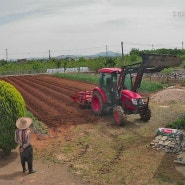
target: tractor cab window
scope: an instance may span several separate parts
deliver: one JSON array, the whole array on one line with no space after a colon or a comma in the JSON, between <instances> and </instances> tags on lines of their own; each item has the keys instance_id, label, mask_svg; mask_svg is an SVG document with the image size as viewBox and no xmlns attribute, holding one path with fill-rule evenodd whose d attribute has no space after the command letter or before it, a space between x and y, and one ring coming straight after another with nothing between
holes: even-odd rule
<instances>
[{"instance_id":1,"label":"tractor cab window","mask_svg":"<svg viewBox=\"0 0 185 185\"><path fill-rule=\"evenodd\" d=\"M107 89L111 89L113 85L117 86L118 81L120 74L118 73L100 73L99 86Z\"/></svg>"},{"instance_id":2,"label":"tractor cab window","mask_svg":"<svg viewBox=\"0 0 185 185\"><path fill-rule=\"evenodd\" d=\"M118 84L118 80L120 75L119 73L113 73L112 76L112 80L113 86L116 86L116 88Z\"/></svg>"},{"instance_id":3,"label":"tractor cab window","mask_svg":"<svg viewBox=\"0 0 185 185\"><path fill-rule=\"evenodd\" d=\"M117 84L117 74L113 74L112 77L112 82Z\"/></svg>"},{"instance_id":4,"label":"tractor cab window","mask_svg":"<svg viewBox=\"0 0 185 185\"><path fill-rule=\"evenodd\" d=\"M131 74L127 74L125 77L124 86L126 89L131 90L133 86L133 76Z\"/></svg>"},{"instance_id":5,"label":"tractor cab window","mask_svg":"<svg viewBox=\"0 0 185 185\"><path fill-rule=\"evenodd\" d=\"M101 73L100 76L99 86L105 89L106 90L111 90L112 83L111 82L111 74L109 73Z\"/></svg>"}]
</instances>

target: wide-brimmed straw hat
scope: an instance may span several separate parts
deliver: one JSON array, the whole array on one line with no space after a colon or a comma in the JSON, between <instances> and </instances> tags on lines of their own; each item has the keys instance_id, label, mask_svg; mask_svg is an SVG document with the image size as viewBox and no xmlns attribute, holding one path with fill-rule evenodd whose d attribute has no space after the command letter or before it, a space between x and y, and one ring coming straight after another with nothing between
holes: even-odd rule
<instances>
[{"instance_id":1,"label":"wide-brimmed straw hat","mask_svg":"<svg viewBox=\"0 0 185 185\"><path fill-rule=\"evenodd\" d=\"M16 125L18 129L26 129L30 126L32 122L32 118L26 117L21 117L16 121Z\"/></svg>"}]
</instances>

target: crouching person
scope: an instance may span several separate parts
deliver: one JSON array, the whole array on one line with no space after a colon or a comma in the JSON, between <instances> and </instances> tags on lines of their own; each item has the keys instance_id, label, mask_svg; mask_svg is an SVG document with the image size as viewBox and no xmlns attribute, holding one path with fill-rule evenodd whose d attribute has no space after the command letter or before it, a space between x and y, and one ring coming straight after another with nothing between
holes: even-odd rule
<instances>
[{"instance_id":1,"label":"crouching person","mask_svg":"<svg viewBox=\"0 0 185 185\"><path fill-rule=\"evenodd\" d=\"M27 171L26 166L26 162L27 162L29 173L33 173L37 172L33 169L33 148L30 142L30 130L29 128L32 122L32 119L28 117L20 117L16 122L16 126L17 128L15 132L15 142L18 143L20 152L21 163L23 171L24 172L26 172Z\"/></svg>"}]
</instances>

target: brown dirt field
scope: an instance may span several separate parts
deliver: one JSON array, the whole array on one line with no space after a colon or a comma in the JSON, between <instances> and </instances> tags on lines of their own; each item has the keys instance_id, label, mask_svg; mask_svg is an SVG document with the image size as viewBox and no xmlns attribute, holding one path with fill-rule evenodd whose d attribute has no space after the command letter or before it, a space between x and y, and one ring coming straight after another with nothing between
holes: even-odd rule
<instances>
[{"instance_id":1,"label":"brown dirt field","mask_svg":"<svg viewBox=\"0 0 185 185\"><path fill-rule=\"evenodd\" d=\"M61 79L46 75L32 76L12 76L1 78L1 79L6 81L10 83L16 87L22 95L25 100L26 104L28 110L33 113L36 117L50 128L55 128L62 125L79 124L97 121L97 117L91 114L91 110L85 109L84 110L80 109L78 105L74 103L70 97L70 96L74 96L75 92L81 91L86 89L91 90L96 86L91 84L74 81L67 80L65 79Z\"/></svg>"},{"instance_id":2,"label":"brown dirt field","mask_svg":"<svg viewBox=\"0 0 185 185\"><path fill-rule=\"evenodd\" d=\"M81 109L78 104L74 103L70 97L74 95L76 92L84 90L92 90L95 85L86 83L61 79L46 75L32 76L14 76L4 77L0 78L0 80L3 80L15 86L22 95L26 103L26 106L29 111L41 121L49 128L49 132L52 137L44 138L44 142L39 142L38 138L42 140L41 137L32 134L32 142L34 147L39 148L46 144L52 138L59 134L63 135L66 132L70 125L74 125L86 123L91 123L97 121L99 118L93 115L90 109ZM24 184L25 181L31 184L37 182L37 184L41 184L45 185L49 184L57 184L72 185L83 184L68 172L66 167L62 165L54 166L45 162L44 164L41 160L36 160L35 164L38 172L32 176L26 176L20 173L21 168L19 158L15 150L11 155L4 158L2 158L6 160L0 161L0 184ZM48 174L52 174L52 179L48 179ZM65 177L60 173L64 173Z\"/></svg>"}]
</instances>

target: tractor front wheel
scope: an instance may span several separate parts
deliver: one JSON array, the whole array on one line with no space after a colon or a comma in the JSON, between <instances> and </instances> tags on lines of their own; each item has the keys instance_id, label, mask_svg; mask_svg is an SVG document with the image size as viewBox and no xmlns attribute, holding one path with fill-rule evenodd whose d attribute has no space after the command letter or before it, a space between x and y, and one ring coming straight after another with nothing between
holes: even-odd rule
<instances>
[{"instance_id":1,"label":"tractor front wheel","mask_svg":"<svg viewBox=\"0 0 185 185\"><path fill-rule=\"evenodd\" d=\"M93 92L91 105L93 113L98 116L102 115L103 113L103 101L101 96L98 92L94 91L96 92Z\"/></svg>"},{"instance_id":2,"label":"tractor front wheel","mask_svg":"<svg viewBox=\"0 0 185 185\"><path fill-rule=\"evenodd\" d=\"M125 120L126 116L124 112L124 111L121 106L117 106L113 108L113 114L116 125L120 125L119 126L123 124Z\"/></svg>"},{"instance_id":3,"label":"tractor front wheel","mask_svg":"<svg viewBox=\"0 0 185 185\"><path fill-rule=\"evenodd\" d=\"M140 117L142 121L146 121L150 120L151 116L151 110L148 108L140 114Z\"/></svg>"}]
</instances>

